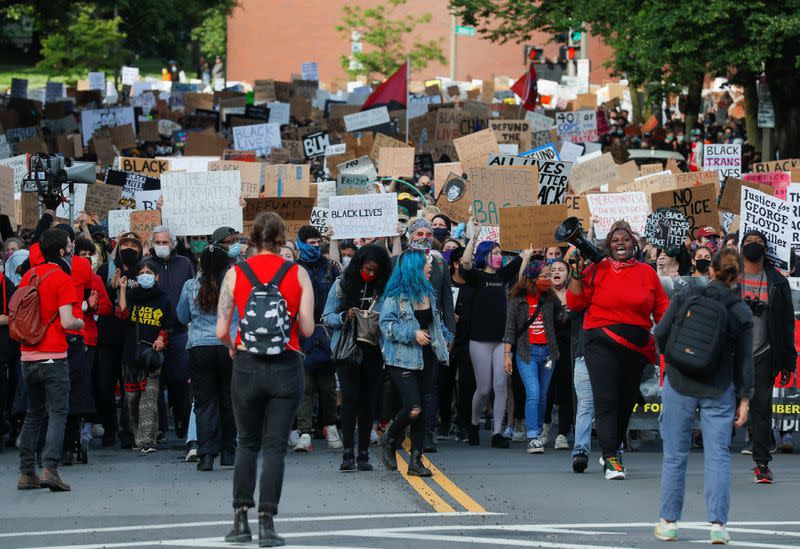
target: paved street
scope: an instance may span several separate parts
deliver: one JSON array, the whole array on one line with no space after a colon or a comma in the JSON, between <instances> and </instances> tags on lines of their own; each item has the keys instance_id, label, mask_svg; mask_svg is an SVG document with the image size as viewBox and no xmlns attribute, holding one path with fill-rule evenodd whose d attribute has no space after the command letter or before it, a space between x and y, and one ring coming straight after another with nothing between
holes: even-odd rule
<instances>
[{"instance_id":1,"label":"paved street","mask_svg":"<svg viewBox=\"0 0 800 549\"><path fill-rule=\"evenodd\" d=\"M408 481L398 473L388 473L379 464L373 473L338 474L339 454L326 450L324 441L315 441L316 450L309 454L289 454L286 480L277 528L292 547L432 547L663 547L652 536L652 527L658 516L658 492L661 455L655 443L647 443L641 452L625 454L630 478L622 483L605 481L594 458L586 475L571 473L569 453L550 450L539 456L526 455L522 444L514 444L511 450L493 450L487 444L474 449L446 440L431 458L436 470L433 479ZM171 547L231 547L222 540L229 526L232 467L199 473L192 464L184 463L178 444L145 457L117 450L94 449L89 466L64 467L62 476L74 486L71 493L54 494L46 491L19 492L13 488L17 473L15 452L7 448L0 456L3 494L0 498L0 547L29 548ZM773 463L777 482L772 487L752 484L750 456L733 455L734 484L729 531L738 546L773 548L800 546L800 517L797 513L800 489L800 455L777 455ZM708 537L702 492L702 454L696 450L691 459L684 519L681 540L705 543Z\"/></svg>"}]
</instances>

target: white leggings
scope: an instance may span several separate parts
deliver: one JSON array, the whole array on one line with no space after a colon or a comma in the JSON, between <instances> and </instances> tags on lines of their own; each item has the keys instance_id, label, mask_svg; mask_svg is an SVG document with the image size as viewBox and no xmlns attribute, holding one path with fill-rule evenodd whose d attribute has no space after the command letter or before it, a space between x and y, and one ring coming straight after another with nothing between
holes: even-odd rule
<instances>
[{"instance_id":1,"label":"white leggings","mask_svg":"<svg viewBox=\"0 0 800 549\"><path fill-rule=\"evenodd\" d=\"M504 344L500 342L482 342L469 340L469 351L475 374L476 388L472 402L472 425L479 425L481 413L488 403L490 392L494 389L493 420L493 435L501 432L502 424L506 408L508 393L507 385L508 376L505 372L503 363L504 353Z\"/></svg>"}]
</instances>

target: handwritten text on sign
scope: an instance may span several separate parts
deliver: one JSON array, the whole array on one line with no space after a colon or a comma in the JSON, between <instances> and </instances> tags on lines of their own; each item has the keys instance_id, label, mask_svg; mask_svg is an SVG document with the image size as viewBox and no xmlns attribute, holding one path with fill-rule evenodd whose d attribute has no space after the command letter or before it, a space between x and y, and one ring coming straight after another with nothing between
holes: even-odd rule
<instances>
[{"instance_id":1,"label":"handwritten text on sign","mask_svg":"<svg viewBox=\"0 0 800 549\"><path fill-rule=\"evenodd\" d=\"M239 171L218 171L212 172L162 173L161 178L162 193L164 198L162 213L163 223L172 228L177 236L200 235L209 235L220 226L229 226L240 232L243 230L242 210L239 203L241 192L241 180Z\"/></svg>"},{"instance_id":2,"label":"handwritten text on sign","mask_svg":"<svg viewBox=\"0 0 800 549\"><path fill-rule=\"evenodd\" d=\"M341 240L354 238L391 236L397 234L398 213L396 193L341 196L329 197L330 213L327 225L332 228L337 239Z\"/></svg>"},{"instance_id":3,"label":"handwritten text on sign","mask_svg":"<svg viewBox=\"0 0 800 549\"><path fill-rule=\"evenodd\" d=\"M575 143L590 142L599 141L599 135L597 129L596 111L591 110L582 110L575 112L560 112L556 113L556 125L559 136L563 139Z\"/></svg>"},{"instance_id":4,"label":"handwritten text on sign","mask_svg":"<svg viewBox=\"0 0 800 549\"><path fill-rule=\"evenodd\" d=\"M717 170L720 184L724 183L725 179L729 177L741 178L742 173L741 166L741 145L737 144L703 144L703 170L708 171Z\"/></svg>"},{"instance_id":5,"label":"handwritten text on sign","mask_svg":"<svg viewBox=\"0 0 800 549\"><path fill-rule=\"evenodd\" d=\"M280 131L280 125L267 123L243 126L238 126L233 128L234 145L235 150L256 150L260 154L268 154L272 148L280 148L282 145Z\"/></svg>"},{"instance_id":6,"label":"handwritten text on sign","mask_svg":"<svg viewBox=\"0 0 800 549\"><path fill-rule=\"evenodd\" d=\"M740 219L740 232L742 236L751 230L761 231L767 238L767 255L778 269L788 270L791 244L790 240L790 220L792 216L792 207L785 201L748 187L742 187L741 192Z\"/></svg>"},{"instance_id":7,"label":"handwritten text on sign","mask_svg":"<svg viewBox=\"0 0 800 549\"><path fill-rule=\"evenodd\" d=\"M594 225L594 234L596 239L605 239L612 225L619 220L624 220L629 223L634 232L641 235L644 231L650 210L646 194L642 192L627 192L625 193L614 193L590 194L586 195L587 203Z\"/></svg>"},{"instance_id":8,"label":"handwritten text on sign","mask_svg":"<svg viewBox=\"0 0 800 549\"><path fill-rule=\"evenodd\" d=\"M531 166L526 166L521 168L490 167L470 168L467 172L473 203L473 213L480 223L494 226L499 225L499 208L513 206L535 206L537 201L538 173L538 168Z\"/></svg>"},{"instance_id":9,"label":"handwritten text on sign","mask_svg":"<svg viewBox=\"0 0 800 549\"><path fill-rule=\"evenodd\" d=\"M713 183L696 187L691 187L669 191L654 193L651 198L653 210L664 207L674 208L683 213L690 225L692 236L697 228L704 226L718 227L719 223L719 216L716 197L716 187Z\"/></svg>"}]
</instances>

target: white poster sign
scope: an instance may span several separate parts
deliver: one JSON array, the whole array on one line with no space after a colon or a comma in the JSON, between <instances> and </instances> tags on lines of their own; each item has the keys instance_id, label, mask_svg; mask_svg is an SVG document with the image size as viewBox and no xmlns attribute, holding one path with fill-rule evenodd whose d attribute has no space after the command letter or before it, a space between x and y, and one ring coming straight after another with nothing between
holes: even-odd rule
<instances>
[{"instance_id":1,"label":"white poster sign","mask_svg":"<svg viewBox=\"0 0 800 549\"><path fill-rule=\"evenodd\" d=\"M558 134L563 140L575 143L599 141L599 135L597 129L596 111L592 110L582 110L580 111L556 112L556 125Z\"/></svg>"},{"instance_id":2,"label":"white poster sign","mask_svg":"<svg viewBox=\"0 0 800 549\"><path fill-rule=\"evenodd\" d=\"M269 109L269 123L281 125L288 125L290 121L290 103L270 102L266 104Z\"/></svg>"},{"instance_id":3,"label":"white poster sign","mask_svg":"<svg viewBox=\"0 0 800 549\"><path fill-rule=\"evenodd\" d=\"M84 210L87 193L88 184L74 184L74 203L73 212L76 217L78 213ZM69 203L63 203L56 208L56 217L60 218L69 219Z\"/></svg>"},{"instance_id":4,"label":"white poster sign","mask_svg":"<svg viewBox=\"0 0 800 549\"><path fill-rule=\"evenodd\" d=\"M14 169L14 187L15 199L20 197L22 182L27 175L28 170L27 161L27 154L22 154L10 158L0 159L0 166Z\"/></svg>"},{"instance_id":5,"label":"white poster sign","mask_svg":"<svg viewBox=\"0 0 800 549\"><path fill-rule=\"evenodd\" d=\"M208 171L208 164L211 162L215 162L219 161L221 157L217 156L190 156L186 157L156 157L156 160L165 160L169 162L168 166L170 171L199 172L204 172Z\"/></svg>"},{"instance_id":6,"label":"white poster sign","mask_svg":"<svg viewBox=\"0 0 800 549\"><path fill-rule=\"evenodd\" d=\"M740 201L740 236L751 230L757 230L763 233L767 238L767 257L771 259L775 267L785 271L789 269L792 229L791 223L793 216L792 208L788 202L748 187L742 186Z\"/></svg>"},{"instance_id":7,"label":"white poster sign","mask_svg":"<svg viewBox=\"0 0 800 549\"><path fill-rule=\"evenodd\" d=\"M130 219L131 213L136 210L127 209L122 210L109 210L108 215L108 233L111 238L116 238L121 233L130 231Z\"/></svg>"},{"instance_id":8,"label":"white poster sign","mask_svg":"<svg viewBox=\"0 0 800 549\"><path fill-rule=\"evenodd\" d=\"M301 73L304 80L319 81L318 66L316 62L307 62L301 64Z\"/></svg>"},{"instance_id":9,"label":"white poster sign","mask_svg":"<svg viewBox=\"0 0 800 549\"><path fill-rule=\"evenodd\" d=\"M11 156L11 149L5 134L0 134L0 159L5 159Z\"/></svg>"},{"instance_id":10,"label":"white poster sign","mask_svg":"<svg viewBox=\"0 0 800 549\"><path fill-rule=\"evenodd\" d=\"M741 144L703 144L703 171L712 171L717 170L720 184L723 185L727 177L742 178L741 161Z\"/></svg>"},{"instance_id":11,"label":"white poster sign","mask_svg":"<svg viewBox=\"0 0 800 549\"><path fill-rule=\"evenodd\" d=\"M128 107L118 107L105 109L83 110L81 114L81 129L84 146L88 146L90 140L96 130L105 127L113 127L122 126L128 124L135 128L135 121L134 108L130 106Z\"/></svg>"},{"instance_id":12,"label":"white poster sign","mask_svg":"<svg viewBox=\"0 0 800 549\"><path fill-rule=\"evenodd\" d=\"M316 203L318 207L329 209L329 199L334 196L336 196L336 181L322 181L317 183L317 198Z\"/></svg>"},{"instance_id":13,"label":"white poster sign","mask_svg":"<svg viewBox=\"0 0 800 549\"><path fill-rule=\"evenodd\" d=\"M234 148L237 150L256 150L259 155L264 155L268 154L272 148L280 148L282 145L279 124L267 123L252 125L233 127Z\"/></svg>"},{"instance_id":14,"label":"white poster sign","mask_svg":"<svg viewBox=\"0 0 800 549\"><path fill-rule=\"evenodd\" d=\"M200 235L208 235L221 226L229 226L240 232L243 231L243 213L240 205L241 187L240 171L213 171L198 173L178 173L168 172L161 174L161 184L163 197L162 216L163 223L171 228L177 236Z\"/></svg>"},{"instance_id":15,"label":"white poster sign","mask_svg":"<svg viewBox=\"0 0 800 549\"><path fill-rule=\"evenodd\" d=\"M787 191L787 202L792 210L790 220L791 225L790 234L790 242L792 247L796 253L800 253L800 183L795 183L790 185Z\"/></svg>"},{"instance_id":16,"label":"white poster sign","mask_svg":"<svg viewBox=\"0 0 800 549\"><path fill-rule=\"evenodd\" d=\"M380 125L389 123L390 119L387 108L385 106L343 116L344 119L346 131L351 132Z\"/></svg>"},{"instance_id":17,"label":"white poster sign","mask_svg":"<svg viewBox=\"0 0 800 549\"><path fill-rule=\"evenodd\" d=\"M103 72L88 72L88 78L89 90L99 90L104 96L106 91L105 76Z\"/></svg>"},{"instance_id":18,"label":"white poster sign","mask_svg":"<svg viewBox=\"0 0 800 549\"><path fill-rule=\"evenodd\" d=\"M310 224L314 227L318 229L322 236L326 236L329 231L329 225L330 211L328 208L318 207L314 207L311 214Z\"/></svg>"},{"instance_id":19,"label":"white poster sign","mask_svg":"<svg viewBox=\"0 0 800 549\"><path fill-rule=\"evenodd\" d=\"M133 86L139 77L139 67L133 67L123 66L121 72L121 80L123 85L128 85Z\"/></svg>"},{"instance_id":20,"label":"white poster sign","mask_svg":"<svg viewBox=\"0 0 800 549\"><path fill-rule=\"evenodd\" d=\"M594 233L595 239L605 239L611 226L618 220L624 220L629 223L634 232L640 235L644 233L650 209L646 193L642 192L626 192L624 193L613 193L591 194L586 195L588 208L593 220Z\"/></svg>"},{"instance_id":21,"label":"white poster sign","mask_svg":"<svg viewBox=\"0 0 800 549\"><path fill-rule=\"evenodd\" d=\"M339 196L329 198L330 210L330 218L328 224L334 231L337 240L366 237L377 237L392 236L397 234L398 213L396 193L386 193L382 194L374 194Z\"/></svg>"}]
</instances>

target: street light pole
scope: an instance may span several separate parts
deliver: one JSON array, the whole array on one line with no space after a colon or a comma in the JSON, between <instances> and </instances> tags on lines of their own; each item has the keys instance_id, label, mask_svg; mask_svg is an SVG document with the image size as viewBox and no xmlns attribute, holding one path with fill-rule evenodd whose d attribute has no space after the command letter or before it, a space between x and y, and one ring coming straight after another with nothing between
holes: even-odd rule
<instances>
[{"instance_id":1,"label":"street light pole","mask_svg":"<svg viewBox=\"0 0 800 549\"><path fill-rule=\"evenodd\" d=\"M456 73L456 64L457 48L456 43L457 37L456 32L457 20L455 15L451 15L451 25L450 48L449 79L454 81Z\"/></svg>"}]
</instances>

